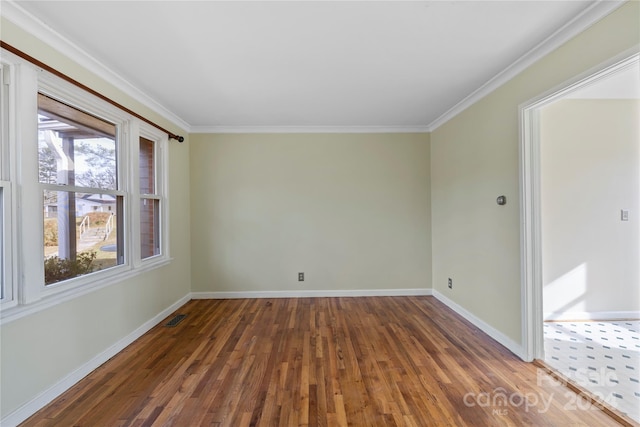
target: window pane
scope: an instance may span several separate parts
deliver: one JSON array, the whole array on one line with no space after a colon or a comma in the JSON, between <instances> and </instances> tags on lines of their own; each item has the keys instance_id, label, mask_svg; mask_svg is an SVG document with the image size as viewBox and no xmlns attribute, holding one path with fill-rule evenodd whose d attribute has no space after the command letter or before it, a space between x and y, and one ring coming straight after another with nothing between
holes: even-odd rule
<instances>
[{"instance_id":1,"label":"window pane","mask_svg":"<svg viewBox=\"0 0 640 427\"><path fill-rule=\"evenodd\" d=\"M70 185L117 190L116 147L116 126L40 94L38 100L39 113L38 117L39 131L39 182L44 183Z\"/></svg>"},{"instance_id":2,"label":"window pane","mask_svg":"<svg viewBox=\"0 0 640 427\"><path fill-rule=\"evenodd\" d=\"M107 194L85 194L63 191L43 190L44 219L44 264L46 285L122 264L123 260L122 232L121 222L118 217L123 205L123 197Z\"/></svg>"},{"instance_id":3,"label":"window pane","mask_svg":"<svg viewBox=\"0 0 640 427\"><path fill-rule=\"evenodd\" d=\"M139 162L140 176L140 193L145 194L154 194L155 190L154 181L155 170L154 169L154 142L145 138L140 137L140 158Z\"/></svg>"},{"instance_id":4,"label":"window pane","mask_svg":"<svg viewBox=\"0 0 640 427\"><path fill-rule=\"evenodd\" d=\"M161 254L160 253L159 244L159 200L155 199L145 199L141 199L141 213L140 217L141 239L141 257L142 259Z\"/></svg>"}]
</instances>

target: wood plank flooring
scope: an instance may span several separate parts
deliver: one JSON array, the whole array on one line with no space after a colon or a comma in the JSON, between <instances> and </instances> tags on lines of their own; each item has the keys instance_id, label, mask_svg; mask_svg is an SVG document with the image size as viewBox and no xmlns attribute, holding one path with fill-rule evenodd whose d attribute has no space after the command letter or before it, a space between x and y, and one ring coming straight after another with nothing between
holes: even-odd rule
<instances>
[{"instance_id":1,"label":"wood plank flooring","mask_svg":"<svg viewBox=\"0 0 640 427\"><path fill-rule=\"evenodd\" d=\"M176 312L188 316L172 329L161 323L22 424L26 426L424 426L603 426L619 424L529 363L525 363L432 297L362 297L336 298L192 300Z\"/></svg>"}]
</instances>

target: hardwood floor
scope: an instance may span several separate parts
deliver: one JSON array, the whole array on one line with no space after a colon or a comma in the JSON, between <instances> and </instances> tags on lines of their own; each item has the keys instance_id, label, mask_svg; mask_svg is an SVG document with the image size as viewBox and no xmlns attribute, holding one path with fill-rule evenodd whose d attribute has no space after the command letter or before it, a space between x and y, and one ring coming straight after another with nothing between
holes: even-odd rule
<instances>
[{"instance_id":1,"label":"hardwood floor","mask_svg":"<svg viewBox=\"0 0 640 427\"><path fill-rule=\"evenodd\" d=\"M24 426L284 426L297 425L332 426L567 426L571 425L602 426L618 424L532 365L522 361L432 297L367 297L359 298L337 298L192 300L176 312L187 315L176 327L157 326L25 422Z\"/></svg>"}]
</instances>

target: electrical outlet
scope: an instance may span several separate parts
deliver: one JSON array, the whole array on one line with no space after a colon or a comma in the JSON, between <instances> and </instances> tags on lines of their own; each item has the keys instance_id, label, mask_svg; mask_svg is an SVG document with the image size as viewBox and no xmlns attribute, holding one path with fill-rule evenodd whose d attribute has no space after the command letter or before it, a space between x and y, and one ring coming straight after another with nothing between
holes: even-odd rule
<instances>
[{"instance_id":1,"label":"electrical outlet","mask_svg":"<svg viewBox=\"0 0 640 427\"><path fill-rule=\"evenodd\" d=\"M452 289L453 283L451 278L448 278L448 288Z\"/></svg>"},{"instance_id":2,"label":"electrical outlet","mask_svg":"<svg viewBox=\"0 0 640 427\"><path fill-rule=\"evenodd\" d=\"M305 273L302 272L298 273L298 281L304 281L304 274Z\"/></svg>"}]
</instances>

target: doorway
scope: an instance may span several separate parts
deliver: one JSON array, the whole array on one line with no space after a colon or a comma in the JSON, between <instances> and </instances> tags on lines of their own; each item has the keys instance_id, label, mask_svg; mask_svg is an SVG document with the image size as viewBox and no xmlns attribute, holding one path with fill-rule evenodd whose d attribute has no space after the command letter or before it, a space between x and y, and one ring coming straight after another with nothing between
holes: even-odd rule
<instances>
[{"instance_id":1,"label":"doorway","mask_svg":"<svg viewBox=\"0 0 640 427\"><path fill-rule=\"evenodd\" d=\"M522 280L523 345L527 359L554 362L553 358L566 360L555 362L558 371L566 367L565 376L585 387L615 377L612 356L598 351L617 345L622 336L603 335L610 326L619 332L626 327L637 332L637 324L611 325L605 321L638 319L638 291L640 287L638 253L638 210L639 191L637 133L637 94L631 102L635 102L634 148L620 147L621 137L606 132L606 122L615 123L621 117L616 108L625 108L623 98L629 98L630 87L621 87L622 94L613 93L617 88L613 82L630 81L637 87L640 77L638 53L617 61L521 107L522 136L521 140L522 238ZM617 357L624 361L629 358L627 365L632 373L630 395L624 403L640 397L632 381L637 381L639 353L618 352ZM634 195L620 195L631 187ZM591 362L576 366L580 358ZM557 342L549 344L551 334ZM611 395L618 394L612 384ZM600 345L594 345L595 334Z\"/></svg>"}]
</instances>

